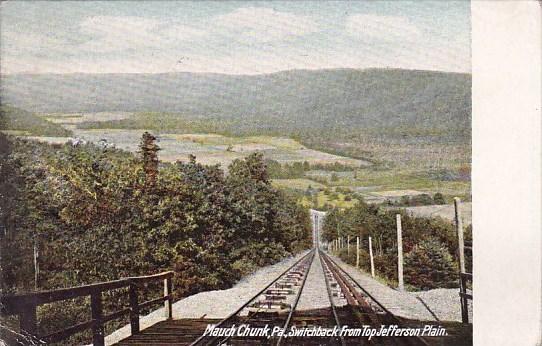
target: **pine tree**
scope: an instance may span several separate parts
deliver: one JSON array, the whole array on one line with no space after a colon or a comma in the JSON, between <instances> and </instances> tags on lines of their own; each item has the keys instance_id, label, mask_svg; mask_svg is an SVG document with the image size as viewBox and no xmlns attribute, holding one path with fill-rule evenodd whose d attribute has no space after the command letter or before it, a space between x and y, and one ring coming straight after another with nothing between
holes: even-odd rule
<instances>
[{"instance_id":1,"label":"pine tree","mask_svg":"<svg viewBox=\"0 0 542 346\"><path fill-rule=\"evenodd\" d=\"M151 188L155 186L158 172L158 164L159 162L157 153L160 149L158 145L155 142L156 138L148 132L144 132L142 136L140 147L140 153L142 154L143 164L145 175L145 188Z\"/></svg>"},{"instance_id":2,"label":"pine tree","mask_svg":"<svg viewBox=\"0 0 542 346\"><path fill-rule=\"evenodd\" d=\"M435 238L428 238L413 248L405 257L405 281L414 286L423 289L430 289L440 287L452 287L457 285L457 269L451 256L443 244Z\"/></svg>"}]
</instances>

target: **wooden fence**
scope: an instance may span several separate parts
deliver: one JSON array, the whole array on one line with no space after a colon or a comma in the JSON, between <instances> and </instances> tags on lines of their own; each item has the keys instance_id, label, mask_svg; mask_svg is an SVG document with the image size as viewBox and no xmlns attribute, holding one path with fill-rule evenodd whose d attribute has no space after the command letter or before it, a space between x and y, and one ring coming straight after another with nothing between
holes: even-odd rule
<instances>
[{"instance_id":1,"label":"wooden fence","mask_svg":"<svg viewBox=\"0 0 542 346\"><path fill-rule=\"evenodd\" d=\"M47 343L62 341L77 333L87 330L92 328L93 346L104 346L104 324L129 314L130 318L131 333L136 334L140 332L139 317L139 312L143 309L164 301L165 309L165 318L172 319L172 306L173 302L172 285L173 271L163 273L147 276L125 278L119 280L76 287L16 295L8 295L0 297L0 316L18 315L21 332L32 336ZM90 295L91 319L45 335L38 335L37 307L42 305ZM129 307L104 316L102 306L102 293L108 291L129 287ZM155 299L140 303L138 299L138 286L151 282L163 279L164 285L163 295Z\"/></svg>"}]
</instances>

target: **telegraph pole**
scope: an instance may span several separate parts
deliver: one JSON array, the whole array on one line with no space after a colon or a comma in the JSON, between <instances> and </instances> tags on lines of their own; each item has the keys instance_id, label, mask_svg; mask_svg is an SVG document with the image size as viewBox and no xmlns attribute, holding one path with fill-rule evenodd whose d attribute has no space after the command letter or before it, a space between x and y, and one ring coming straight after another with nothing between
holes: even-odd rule
<instances>
[{"instance_id":1,"label":"telegraph pole","mask_svg":"<svg viewBox=\"0 0 542 346\"><path fill-rule=\"evenodd\" d=\"M396 214L397 236L398 258L398 288L400 291L404 291L403 268L403 254L402 235L401 214Z\"/></svg>"}]
</instances>

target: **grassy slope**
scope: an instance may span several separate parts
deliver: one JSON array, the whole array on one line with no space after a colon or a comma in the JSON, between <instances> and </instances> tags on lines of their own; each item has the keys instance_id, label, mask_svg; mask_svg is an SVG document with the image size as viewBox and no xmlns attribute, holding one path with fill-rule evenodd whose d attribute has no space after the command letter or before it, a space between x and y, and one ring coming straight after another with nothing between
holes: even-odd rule
<instances>
[{"instance_id":1,"label":"grassy slope","mask_svg":"<svg viewBox=\"0 0 542 346\"><path fill-rule=\"evenodd\" d=\"M5 131L8 133L29 135L36 136L44 136L57 137L70 136L71 132L68 130L63 128L59 125L55 124L37 116L34 114L17 108L6 105L2 105L0 108L0 130Z\"/></svg>"}]
</instances>

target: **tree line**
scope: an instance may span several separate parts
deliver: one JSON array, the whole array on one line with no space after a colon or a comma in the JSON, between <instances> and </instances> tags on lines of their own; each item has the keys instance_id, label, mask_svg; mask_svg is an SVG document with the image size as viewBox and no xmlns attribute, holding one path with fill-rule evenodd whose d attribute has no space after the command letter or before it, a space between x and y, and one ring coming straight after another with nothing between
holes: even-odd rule
<instances>
[{"instance_id":1,"label":"tree line","mask_svg":"<svg viewBox=\"0 0 542 346\"><path fill-rule=\"evenodd\" d=\"M343 164L339 162L327 163L314 163L312 164L307 161L288 163L281 163L278 161L266 158L265 163L268 169L269 176L273 179L290 179L305 178L307 172L314 170L319 170L336 172L353 171L358 167L351 165Z\"/></svg>"},{"instance_id":2,"label":"tree line","mask_svg":"<svg viewBox=\"0 0 542 346\"><path fill-rule=\"evenodd\" d=\"M372 240L375 268L378 275L396 286L397 280L397 247L396 214L400 213L402 218L404 263L404 276L405 284L414 289L429 289L441 287L458 287L457 238L454 226L448 221L438 218L430 218L414 217L403 211L393 210L386 210L377 205L370 205L359 199L354 207L342 210L337 208L332 209L327 213L323 227L322 236L324 240L329 241L342 237L346 240L349 235L352 243L349 257L345 248L340 252L340 257L352 264L356 264L355 238L359 236L361 240L360 262L361 268L369 272L370 268L368 241L370 235ZM465 241L472 241L472 228L469 224L465 231ZM472 257L470 253L466 253L467 257L468 272L472 272Z\"/></svg>"}]
</instances>

